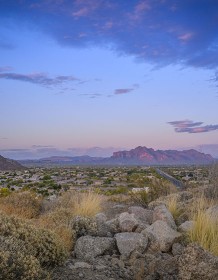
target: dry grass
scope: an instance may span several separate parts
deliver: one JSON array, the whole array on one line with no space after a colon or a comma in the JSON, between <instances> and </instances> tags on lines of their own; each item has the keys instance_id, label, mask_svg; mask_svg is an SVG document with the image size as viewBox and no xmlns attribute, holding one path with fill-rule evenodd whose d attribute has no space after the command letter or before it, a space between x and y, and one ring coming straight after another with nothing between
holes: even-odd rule
<instances>
[{"instance_id":1,"label":"dry grass","mask_svg":"<svg viewBox=\"0 0 218 280\"><path fill-rule=\"evenodd\" d=\"M208 201L206 198L202 197L193 205L192 214L193 212L193 220L195 221L194 228L190 231L189 236L191 242L195 242L197 243L207 250L214 254L218 256L218 221L209 216L205 209L209 208L207 207L215 204L215 201Z\"/></svg>"},{"instance_id":2,"label":"dry grass","mask_svg":"<svg viewBox=\"0 0 218 280\"><path fill-rule=\"evenodd\" d=\"M100 195L92 192L91 191L83 193L74 192L68 191L70 192L67 192L61 197L59 202L58 207L62 207L66 208L71 209L74 216L78 216L91 217L95 215L101 211L104 199L103 200L103 196Z\"/></svg>"},{"instance_id":3,"label":"dry grass","mask_svg":"<svg viewBox=\"0 0 218 280\"><path fill-rule=\"evenodd\" d=\"M179 209L178 204L178 197L175 195L171 195L167 201L167 206L172 215L175 220L181 215L181 209Z\"/></svg>"},{"instance_id":4,"label":"dry grass","mask_svg":"<svg viewBox=\"0 0 218 280\"><path fill-rule=\"evenodd\" d=\"M21 218L29 219L36 218L40 213L42 202L42 198L31 192L27 191L25 192L16 192L6 197L2 197L0 200L0 210L9 215L13 215L17 216Z\"/></svg>"},{"instance_id":5,"label":"dry grass","mask_svg":"<svg viewBox=\"0 0 218 280\"><path fill-rule=\"evenodd\" d=\"M74 206L74 214L80 216L91 217L95 215L101 211L103 200L102 196L95 194L91 192L87 192L89 193L82 193L79 195L75 197Z\"/></svg>"}]
</instances>

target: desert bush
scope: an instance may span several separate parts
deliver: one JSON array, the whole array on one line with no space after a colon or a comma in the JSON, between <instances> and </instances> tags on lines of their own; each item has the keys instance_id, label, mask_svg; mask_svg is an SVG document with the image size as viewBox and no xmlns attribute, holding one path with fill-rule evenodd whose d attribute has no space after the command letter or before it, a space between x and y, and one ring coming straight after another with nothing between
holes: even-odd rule
<instances>
[{"instance_id":1,"label":"desert bush","mask_svg":"<svg viewBox=\"0 0 218 280\"><path fill-rule=\"evenodd\" d=\"M129 192L131 200L133 203L141 206L146 207L150 201L149 199L149 195L147 191L142 189L142 190L135 193L133 192Z\"/></svg>"},{"instance_id":2,"label":"desert bush","mask_svg":"<svg viewBox=\"0 0 218 280\"><path fill-rule=\"evenodd\" d=\"M0 209L4 212L9 215L15 215L22 218L26 218L29 219L37 217L40 213L41 206L42 202L42 198L38 196L34 193L27 191L23 192L15 192L8 196L0 199Z\"/></svg>"},{"instance_id":3,"label":"desert bush","mask_svg":"<svg viewBox=\"0 0 218 280\"><path fill-rule=\"evenodd\" d=\"M61 207L57 207L56 209L43 215L37 220L34 222L36 223L41 227L46 228L44 229L49 229L57 235L60 239L63 244L64 247L69 251L71 250L74 244L75 238L75 233L72 229L72 224L71 222L73 218L73 213L70 209Z\"/></svg>"},{"instance_id":4,"label":"desert bush","mask_svg":"<svg viewBox=\"0 0 218 280\"><path fill-rule=\"evenodd\" d=\"M38 259L30 254L26 249L24 242L13 237L0 237L0 279L15 280L40 280L49 279L49 274L44 270L42 268Z\"/></svg>"},{"instance_id":5,"label":"desert bush","mask_svg":"<svg viewBox=\"0 0 218 280\"><path fill-rule=\"evenodd\" d=\"M23 242L22 251L27 252L32 256L37 258L37 259L42 266L50 266L60 264L66 259L67 255L66 250L58 237L53 233L47 230L43 229L38 229L28 224L17 218L8 216L0 212L0 236L4 237L13 238L19 242Z\"/></svg>"},{"instance_id":6,"label":"desert bush","mask_svg":"<svg viewBox=\"0 0 218 280\"><path fill-rule=\"evenodd\" d=\"M96 221L92 218L88 217L84 217L76 216L72 221L72 229L75 231L77 238L81 236L87 235L91 235L93 236L97 235L97 232L98 230Z\"/></svg>"}]
</instances>

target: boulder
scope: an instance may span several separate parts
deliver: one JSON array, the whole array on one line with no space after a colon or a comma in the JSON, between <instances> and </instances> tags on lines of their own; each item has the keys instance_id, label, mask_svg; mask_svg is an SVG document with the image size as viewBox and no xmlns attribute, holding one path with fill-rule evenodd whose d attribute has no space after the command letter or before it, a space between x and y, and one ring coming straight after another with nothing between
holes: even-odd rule
<instances>
[{"instance_id":1,"label":"boulder","mask_svg":"<svg viewBox=\"0 0 218 280\"><path fill-rule=\"evenodd\" d=\"M193 229L194 225L194 221L187 221L183 223L178 227L178 231L183 233L187 233Z\"/></svg>"},{"instance_id":2,"label":"boulder","mask_svg":"<svg viewBox=\"0 0 218 280\"><path fill-rule=\"evenodd\" d=\"M179 268L179 279L186 280L214 280L218 279L218 257L216 257L209 253L199 246L195 244L191 244L186 248L184 249L183 253L179 258L178 264Z\"/></svg>"},{"instance_id":3,"label":"boulder","mask_svg":"<svg viewBox=\"0 0 218 280\"><path fill-rule=\"evenodd\" d=\"M127 232L123 233L119 233L115 235L115 237L118 249L121 255L122 255L125 257L129 257L132 252L137 251L142 254L145 250L148 244L148 237L139 233Z\"/></svg>"},{"instance_id":4,"label":"boulder","mask_svg":"<svg viewBox=\"0 0 218 280\"><path fill-rule=\"evenodd\" d=\"M134 214L134 216L139 222L147 224L151 224L152 222L153 215L153 211L151 210L145 209L141 207L137 206L133 206L129 207L128 211L130 214Z\"/></svg>"},{"instance_id":5,"label":"boulder","mask_svg":"<svg viewBox=\"0 0 218 280\"><path fill-rule=\"evenodd\" d=\"M208 208L206 212L208 216L212 218L214 220L218 221L218 205L214 205L216 206L213 206L209 208Z\"/></svg>"},{"instance_id":6,"label":"boulder","mask_svg":"<svg viewBox=\"0 0 218 280\"><path fill-rule=\"evenodd\" d=\"M99 256L106 254L112 254L116 247L114 238L102 237L82 236L76 242L74 251L76 256L76 258L90 262L96 257Z\"/></svg>"},{"instance_id":7,"label":"boulder","mask_svg":"<svg viewBox=\"0 0 218 280\"><path fill-rule=\"evenodd\" d=\"M138 226L138 222L134 216L134 214L130 214L127 212L125 212L120 214L118 219L119 221L119 225L121 232L130 232L134 231L137 227Z\"/></svg>"},{"instance_id":8,"label":"boulder","mask_svg":"<svg viewBox=\"0 0 218 280\"><path fill-rule=\"evenodd\" d=\"M181 236L181 234L171 228L166 222L159 220L158 220L151 225L141 232L144 235L148 235L149 239L153 242L157 242L159 245L159 249L163 252L169 252L173 244L179 240Z\"/></svg>"},{"instance_id":9,"label":"boulder","mask_svg":"<svg viewBox=\"0 0 218 280\"><path fill-rule=\"evenodd\" d=\"M158 221L156 220L160 220L166 222L172 229L176 230L177 228L174 220L172 215L166 207L165 205L161 205L156 207L155 206L153 213L153 222Z\"/></svg>"}]
</instances>

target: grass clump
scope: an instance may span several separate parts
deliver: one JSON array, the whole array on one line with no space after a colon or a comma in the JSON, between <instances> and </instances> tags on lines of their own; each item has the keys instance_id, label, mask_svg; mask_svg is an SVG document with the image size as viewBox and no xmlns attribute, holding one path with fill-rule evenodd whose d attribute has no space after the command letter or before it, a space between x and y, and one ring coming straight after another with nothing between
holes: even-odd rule
<instances>
[{"instance_id":1,"label":"grass clump","mask_svg":"<svg viewBox=\"0 0 218 280\"><path fill-rule=\"evenodd\" d=\"M166 203L167 205L168 210L170 211L172 215L175 220L180 216L182 211L181 210L178 206L178 197L175 195L171 195L168 199Z\"/></svg>"},{"instance_id":2,"label":"grass clump","mask_svg":"<svg viewBox=\"0 0 218 280\"><path fill-rule=\"evenodd\" d=\"M24 191L26 192L16 192L12 193L9 195L0 199L0 210L9 215L15 215L21 218L29 219L36 218L40 213L42 202L42 198L38 196L34 193L29 191Z\"/></svg>"},{"instance_id":3,"label":"grass clump","mask_svg":"<svg viewBox=\"0 0 218 280\"><path fill-rule=\"evenodd\" d=\"M218 221L209 215L209 213L205 210L208 206L208 202L204 197L201 197L196 203L193 208L193 215L194 225L193 229L189 232L189 238L191 242L195 242L197 243L205 249L209 251L213 254L217 256L218 256ZM212 205L214 201L209 201L209 205Z\"/></svg>"},{"instance_id":4,"label":"grass clump","mask_svg":"<svg viewBox=\"0 0 218 280\"><path fill-rule=\"evenodd\" d=\"M70 192L67 192L60 198L59 203L57 207L61 207L70 209L72 212L74 216L78 216L91 217L95 215L101 211L103 202L103 197L100 195L90 191L88 192L81 193L69 191Z\"/></svg>"}]
</instances>

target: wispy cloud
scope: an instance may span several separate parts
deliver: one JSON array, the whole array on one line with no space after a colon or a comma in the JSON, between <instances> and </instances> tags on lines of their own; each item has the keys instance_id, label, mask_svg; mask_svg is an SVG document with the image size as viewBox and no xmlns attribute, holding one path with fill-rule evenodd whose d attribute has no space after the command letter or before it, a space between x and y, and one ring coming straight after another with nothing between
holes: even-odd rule
<instances>
[{"instance_id":1,"label":"wispy cloud","mask_svg":"<svg viewBox=\"0 0 218 280\"><path fill-rule=\"evenodd\" d=\"M132 88L122 88L118 89L115 89L114 94L118 95L125 94L132 92L134 89Z\"/></svg>"},{"instance_id":2,"label":"wispy cloud","mask_svg":"<svg viewBox=\"0 0 218 280\"><path fill-rule=\"evenodd\" d=\"M194 122L190 120L184 120L180 121L172 121L167 123L171 125L175 128L175 132L182 133L201 133L213 131L218 130L218 124L216 125L206 125L202 126L203 122Z\"/></svg>"},{"instance_id":3,"label":"wispy cloud","mask_svg":"<svg viewBox=\"0 0 218 280\"><path fill-rule=\"evenodd\" d=\"M61 76L49 77L47 74L41 73L23 74L6 72L4 73L0 73L0 79L5 79L14 80L31 83L39 85L48 87L49 86L54 86L61 85L65 83L70 82L79 81L79 79L73 76Z\"/></svg>"},{"instance_id":4,"label":"wispy cloud","mask_svg":"<svg viewBox=\"0 0 218 280\"><path fill-rule=\"evenodd\" d=\"M10 71L14 69L13 68L9 66L0 66L0 72Z\"/></svg>"}]
</instances>

